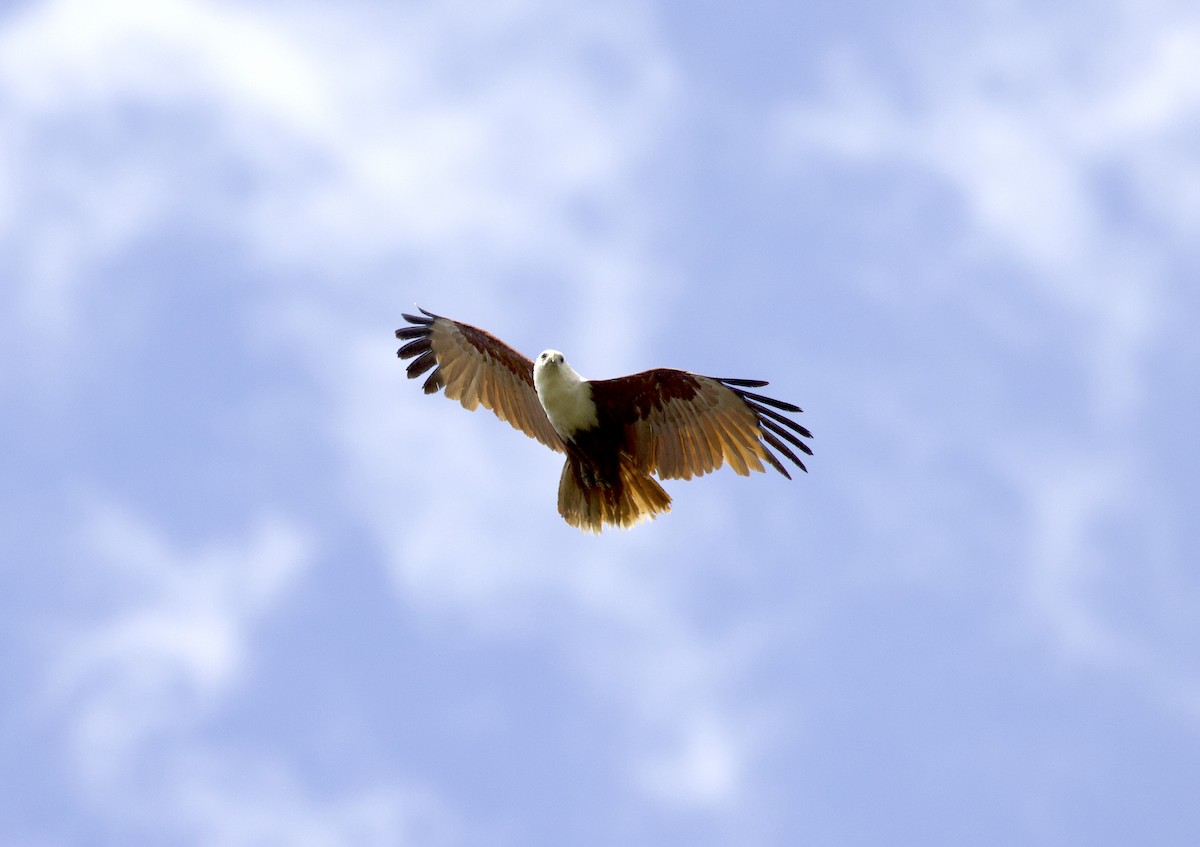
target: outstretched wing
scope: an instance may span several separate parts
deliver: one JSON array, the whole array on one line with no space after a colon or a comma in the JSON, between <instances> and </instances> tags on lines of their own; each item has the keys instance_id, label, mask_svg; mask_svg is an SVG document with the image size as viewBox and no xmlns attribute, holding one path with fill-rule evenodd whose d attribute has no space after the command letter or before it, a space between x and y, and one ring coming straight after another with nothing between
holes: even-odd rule
<instances>
[{"instance_id":1,"label":"outstretched wing","mask_svg":"<svg viewBox=\"0 0 1200 847\"><path fill-rule=\"evenodd\" d=\"M492 335L475 327L420 310L424 316L402 315L411 325L396 330L396 337L408 341L397 352L401 359L414 359L407 367L408 378L416 378L433 369L423 384L423 391L428 394L444 388L446 397L458 400L466 409L474 411L480 404L492 411L502 420L554 450L564 453L565 449L539 402L533 380L533 362Z\"/></svg>"},{"instance_id":2,"label":"outstretched wing","mask_svg":"<svg viewBox=\"0 0 1200 847\"><path fill-rule=\"evenodd\" d=\"M800 438L812 438L810 431L782 413L800 413L800 407L744 390L767 385L767 381L713 378L673 369L656 369L621 378L591 382L593 401L612 418L611 423L624 426L624 449L641 468L665 479L694 477L708 473L727 463L740 475L765 471L764 460L790 480L790 474L770 448L776 450L802 470L808 471L789 444L811 456L812 451Z\"/></svg>"}]
</instances>

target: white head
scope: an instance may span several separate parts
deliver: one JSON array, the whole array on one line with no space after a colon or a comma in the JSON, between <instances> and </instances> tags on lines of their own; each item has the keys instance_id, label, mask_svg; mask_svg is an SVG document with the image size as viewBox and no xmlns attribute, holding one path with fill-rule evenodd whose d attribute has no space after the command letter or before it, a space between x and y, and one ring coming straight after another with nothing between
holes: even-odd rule
<instances>
[{"instance_id":1,"label":"white head","mask_svg":"<svg viewBox=\"0 0 1200 847\"><path fill-rule=\"evenodd\" d=\"M540 386L549 382L575 384L583 381L581 376L572 369L561 352L554 350L546 350L539 355L535 363L534 370L535 385Z\"/></svg>"}]
</instances>

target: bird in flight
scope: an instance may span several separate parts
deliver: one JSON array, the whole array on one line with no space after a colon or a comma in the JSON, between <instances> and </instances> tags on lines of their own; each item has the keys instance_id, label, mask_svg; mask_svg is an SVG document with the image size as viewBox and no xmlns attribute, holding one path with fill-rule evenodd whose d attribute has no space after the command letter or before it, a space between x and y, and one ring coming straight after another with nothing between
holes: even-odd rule
<instances>
[{"instance_id":1,"label":"bird in flight","mask_svg":"<svg viewBox=\"0 0 1200 847\"><path fill-rule=\"evenodd\" d=\"M571 368L560 351L546 350L534 362L484 330L422 310L420 316L402 315L409 325L396 330L396 337L407 342L398 351L399 358L408 360L407 377L417 378L432 370L422 385L426 395L441 390L473 412L480 404L517 429L566 456L558 491L558 511L569 525L598 534L606 524L626 528L670 510L671 499L655 479L691 479L728 464L739 475L765 471L764 461L790 480L791 475L771 447L807 473L807 468L791 447L812 456L811 448L800 438L813 438L807 429L783 413L800 413L800 407L745 390L767 385L767 381L708 377L677 369L659 368L609 380L585 380Z\"/></svg>"}]
</instances>

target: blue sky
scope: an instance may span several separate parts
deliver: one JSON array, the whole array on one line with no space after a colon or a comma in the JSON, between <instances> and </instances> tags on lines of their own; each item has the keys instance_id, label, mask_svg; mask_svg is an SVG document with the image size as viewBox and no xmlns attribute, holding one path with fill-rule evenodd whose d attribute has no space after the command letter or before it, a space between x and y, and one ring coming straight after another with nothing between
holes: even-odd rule
<instances>
[{"instance_id":1,"label":"blue sky","mask_svg":"<svg viewBox=\"0 0 1200 847\"><path fill-rule=\"evenodd\" d=\"M1200 225L1200 14L1185 2L923 4L542 2L333 3L60 0L0 6L0 401L7 426L0 479L0 747L0 842L6 845L590 845L1193 844L1200 831L1200 599L1195 401ZM715 375L769 378L773 395L799 403L815 436L810 475L667 482L675 509L653 524L591 538L564 525L554 507L561 458L489 416L422 393L396 360L393 331L415 304L487 328L529 355L554 346L589 378L667 365Z\"/></svg>"}]
</instances>

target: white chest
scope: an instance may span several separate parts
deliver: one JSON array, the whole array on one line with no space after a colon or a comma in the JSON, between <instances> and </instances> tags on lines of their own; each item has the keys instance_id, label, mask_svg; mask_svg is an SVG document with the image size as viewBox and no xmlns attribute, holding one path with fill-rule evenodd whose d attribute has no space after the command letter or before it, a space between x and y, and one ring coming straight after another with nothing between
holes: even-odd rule
<instances>
[{"instance_id":1,"label":"white chest","mask_svg":"<svg viewBox=\"0 0 1200 847\"><path fill-rule=\"evenodd\" d=\"M535 371L535 386L540 402L557 433L565 439L570 439L577 431L590 429L598 425L597 409L591 397L591 386L572 371L567 373L563 366L538 367Z\"/></svg>"}]
</instances>

